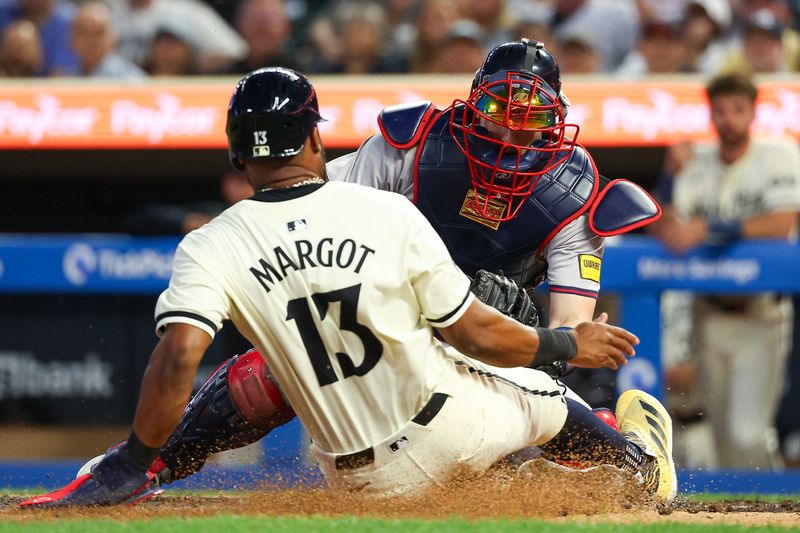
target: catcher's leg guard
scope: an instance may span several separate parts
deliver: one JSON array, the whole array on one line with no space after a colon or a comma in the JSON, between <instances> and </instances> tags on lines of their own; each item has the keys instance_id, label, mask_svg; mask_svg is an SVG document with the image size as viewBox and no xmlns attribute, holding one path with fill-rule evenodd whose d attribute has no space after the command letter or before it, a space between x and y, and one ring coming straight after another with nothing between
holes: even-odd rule
<instances>
[{"instance_id":1,"label":"catcher's leg guard","mask_svg":"<svg viewBox=\"0 0 800 533\"><path fill-rule=\"evenodd\" d=\"M268 434L271 430L292 420L295 414L282 395L261 355L254 349L243 354L235 356L223 363L212 375L190 401L178 425L151 468L162 484L184 478L198 471L210 455L226 450L238 448L255 442Z\"/></svg>"},{"instance_id":2,"label":"catcher's leg guard","mask_svg":"<svg viewBox=\"0 0 800 533\"><path fill-rule=\"evenodd\" d=\"M602 464L611 464L622 469L637 471L643 463L644 457L641 449L616 430L616 424L612 425L612 418L603 412L599 414L592 411L570 398L566 398L568 409L568 415L562 430L550 441L539 447L558 464L580 469Z\"/></svg>"}]
</instances>

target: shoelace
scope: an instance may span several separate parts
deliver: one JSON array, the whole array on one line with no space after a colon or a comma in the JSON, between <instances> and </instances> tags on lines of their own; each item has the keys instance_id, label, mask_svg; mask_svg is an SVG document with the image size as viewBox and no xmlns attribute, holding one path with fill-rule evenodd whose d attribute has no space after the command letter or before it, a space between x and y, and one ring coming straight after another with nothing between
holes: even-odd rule
<instances>
[{"instance_id":1,"label":"shoelace","mask_svg":"<svg viewBox=\"0 0 800 533\"><path fill-rule=\"evenodd\" d=\"M651 493L656 493L659 484L660 476L660 471L658 467L658 463L656 458L644 453L644 461L638 473L642 478L642 482L646 490ZM644 442L635 432L624 432L623 435L626 439L635 444L643 451L646 449Z\"/></svg>"}]
</instances>

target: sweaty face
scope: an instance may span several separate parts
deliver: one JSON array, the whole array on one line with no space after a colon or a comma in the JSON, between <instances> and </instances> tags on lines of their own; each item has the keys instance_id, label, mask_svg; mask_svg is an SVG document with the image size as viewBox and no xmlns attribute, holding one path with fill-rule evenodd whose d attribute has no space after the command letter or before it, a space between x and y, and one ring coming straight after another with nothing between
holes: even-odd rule
<instances>
[{"instance_id":1,"label":"sweaty face","mask_svg":"<svg viewBox=\"0 0 800 533\"><path fill-rule=\"evenodd\" d=\"M712 100L710 109L711 113L710 118L722 144L734 145L744 142L748 137L750 128L755 116L755 104L748 96L740 94L730 94L728 95L718 95Z\"/></svg>"}]
</instances>

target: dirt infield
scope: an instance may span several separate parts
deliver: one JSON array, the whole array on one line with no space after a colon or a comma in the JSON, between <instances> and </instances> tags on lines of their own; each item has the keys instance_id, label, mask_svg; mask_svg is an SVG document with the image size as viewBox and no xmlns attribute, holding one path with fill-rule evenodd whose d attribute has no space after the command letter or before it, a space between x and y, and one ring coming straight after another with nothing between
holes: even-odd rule
<instances>
[{"instance_id":1,"label":"dirt infield","mask_svg":"<svg viewBox=\"0 0 800 533\"><path fill-rule=\"evenodd\" d=\"M463 480L435 490L419 498L398 497L376 500L357 494L337 492L323 489L272 489L266 486L263 491L245 493L227 492L209 496L164 494L134 507L115 507L45 511L22 511L16 506L22 498L0 495L0 521L20 522L82 518L104 518L127 521L170 516L211 516L225 514L264 516L351 516L398 519L410 518L431 519L446 519L456 516L471 520L494 519L518 519L575 520L591 523L636 523L679 522L683 523L794 526L800 525L800 499L771 503L741 499L706 503L678 498L669 508L650 501L629 477L606 472L567 474L549 472L545 475L511 476L498 472L480 479Z\"/></svg>"}]
</instances>

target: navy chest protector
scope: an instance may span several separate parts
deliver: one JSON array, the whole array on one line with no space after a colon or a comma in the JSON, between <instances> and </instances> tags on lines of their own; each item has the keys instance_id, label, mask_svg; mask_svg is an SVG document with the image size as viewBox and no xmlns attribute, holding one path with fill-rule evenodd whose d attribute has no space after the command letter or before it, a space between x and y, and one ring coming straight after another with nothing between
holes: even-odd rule
<instances>
[{"instance_id":1,"label":"navy chest protector","mask_svg":"<svg viewBox=\"0 0 800 533\"><path fill-rule=\"evenodd\" d=\"M400 149L417 148L414 170L415 187L414 202L441 236L458 266L471 277L481 268L495 272L501 269L506 275L527 286L542 281L536 278L544 271L542 251L558 231L584 213L588 213L590 229L601 236L622 234L655 221L661 214L660 207L641 187L627 180L615 180L610 182L600 177L588 152L578 144L565 162L550 173L542 175L532 193L512 220L500 223L481 215L477 207L478 198L472 186L466 159L456 146L449 129L450 111L436 112L430 101L415 104L386 108L379 117L381 132L389 144Z\"/></svg>"}]
</instances>

